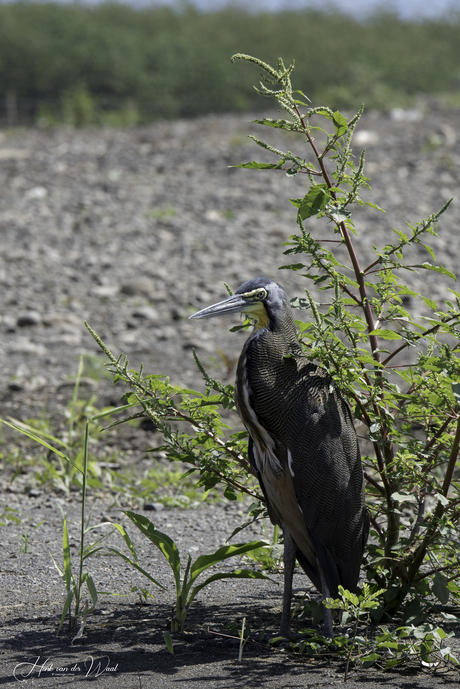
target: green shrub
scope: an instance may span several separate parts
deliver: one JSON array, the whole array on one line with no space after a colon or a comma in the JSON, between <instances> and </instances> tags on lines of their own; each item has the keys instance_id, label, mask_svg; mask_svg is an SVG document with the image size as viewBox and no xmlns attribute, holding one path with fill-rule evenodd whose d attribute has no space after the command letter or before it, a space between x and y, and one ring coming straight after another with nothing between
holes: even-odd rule
<instances>
[{"instance_id":1,"label":"green shrub","mask_svg":"<svg viewBox=\"0 0 460 689\"><path fill-rule=\"evenodd\" d=\"M437 221L450 203L423 220L395 233L395 242L374 249L376 258L365 268L354 246L355 227L351 216L356 205L378 207L360 197L363 190L369 189L364 153L355 164L352 152L352 137L361 113L349 119L327 107L311 107L303 93L292 89L290 68L280 60L276 69L259 60L239 53L235 58L254 63L264 71L258 93L275 98L290 119L257 119L262 126L284 130L305 140L311 152L307 159L290 151L282 151L252 136L256 143L274 155L273 164L253 161L236 165L243 168L282 171L290 177L304 174L306 194L290 200L297 209L298 232L285 243L290 262L281 268L298 271L323 294L321 307L310 293L293 301L294 308L309 310L308 320L298 322L305 356L320 363L335 380L354 406L355 417L366 425L373 452L363 458L372 528L364 565L372 596L379 592L370 614L377 620L391 617L403 610L403 623L424 618L435 597L441 604L460 597L458 539L460 488L457 463L460 439L460 359L457 348L460 337L460 294L451 288L452 300L438 306L430 297L415 293L403 281L404 270L427 270L455 280L455 276L436 262L428 239L437 233ZM141 404L140 414L149 416L164 436L163 449L171 460L188 462L207 490L223 481L227 498L234 498L241 490L264 502L247 481L250 471L247 459L247 433L230 433L222 417L222 408L234 411L233 388L210 378L197 359L207 387L206 395L174 386L160 376L129 370L127 360L114 357L93 331L97 341L110 359L112 373L132 387L126 402ZM329 243L314 239L312 223L323 220L322 236L328 236L346 250L347 259L338 259ZM417 319L403 306L406 294L423 302L427 313ZM428 260L420 261L416 252L411 263L404 256L420 245L426 248ZM409 523L401 521L403 507L412 511ZM410 364L400 357L411 350ZM179 422L184 430L176 430L172 423ZM253 506L253 516L264 510Z\"/></svg>"}]
</instances>

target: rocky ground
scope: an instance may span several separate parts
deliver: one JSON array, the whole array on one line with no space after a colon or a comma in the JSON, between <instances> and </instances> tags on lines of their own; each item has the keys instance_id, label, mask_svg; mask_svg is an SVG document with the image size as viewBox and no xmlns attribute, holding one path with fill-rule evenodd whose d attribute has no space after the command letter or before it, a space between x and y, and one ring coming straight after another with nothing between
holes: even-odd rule
<instances>
[{"instance_id":1,"label":"rocky ground","mask_svg":"<svg viewBox=\"0 0 460 689\"><path fill-rule=\"evenodd\" d=\"M83 325L86 319L115 353L126 352L133 367L143 362L146 371L170 375L173 381L188 386L202 385L191 354L194 347L209 370L230 383L244 334L227 332L231 324L221 319L199 322L186 320L193 311L226 296L223 280L235 288L244 280L261 274L279 280L291 296L302 295L306 281L297 273L276 270L285 262L282 244L295 230L295 210L287 200L304 194L301 177L288 178L281 172L262 172L230 168L240 162L269 159L245 135L252 132L280 147L295 148L282 135L247 122L267 112L248 116L220 116L191 121L162 122L132 130L21 130L0 132L0 280L2 299L0 318L0 417L23 419L55 414L69 401L80 355L97 370L100 352ZM1 613L3 618L0 687L24 678L35 686L50 680L49 662L65 667L62 678L53 673L53 687L76 679L83 688L96 680L99 687L254 687L292 687L342 686L344 664L289 656L254 641L245 646L242 663L238 663L238 642L222 636L229 621L239 626L245 615L253 628L275 633L281 602L280 574L270 582L220 582L203 591L190 611L189 632L174 638L174 656L164 646L163 633L173 600L171 578L163 560L139 541L140 552L169 591L156 593L152 605L138 606L134 594L122 599L103 595L96 614L90 616L83 640L70 644L72 635L64 629L56 639L55 632L63 601L63 588L49 554L61 562L61 513L68 513L72 546L78 542L78 496L68 499L50 490L34 490L32 471L15 476L14 452L34 453L28 444L5 428L0 479L0 511L16 509L21 521L1 527ZM459 115L426 103L417 110L364 116L356 138L356 150L367 148L367 173L372 179L374 202L387 210L386 215L368 207L357 210L356 219L360 234L356 243L362 265L372 262L372 247L392 240L392 230L423 218L457 194L460 177L460 142L457 137ZM154 523L178 540L181 549L206 553L222 544L244 516L244 506L222 503L191 510L164 509L154 513ZM353 671L347 686L417 689L436 685L460 686L458 675L433 678L415 669L383 674L379 670ZM95 558L90 564L99 588L124 594L144 583L120 560ZM460 252L459 211L455 203L440 221L440 235L432 240L437 259L455 273ZM148 430L132 429L120 436L120 461L133 465L147 461L144 450L159 440ZM436 300L447 298L455 284L438 273L408 273L411 287ZM103 492L90 494L93 523L118 519L111 496ZM88 374L84 383L99 397L98 405L117 403L122 392L103 377L98 383ZM103 659L98 680L83 677L85 658ZM425 249L418 248L414 263L431 260ZM19 554L26 533L30 535L29 553ZM297 575L296 587L306 589L306 578ZM257 528L244 537L260 536ZM316 235L326 236L326 225Z\"/></svg>"}]
</instances>

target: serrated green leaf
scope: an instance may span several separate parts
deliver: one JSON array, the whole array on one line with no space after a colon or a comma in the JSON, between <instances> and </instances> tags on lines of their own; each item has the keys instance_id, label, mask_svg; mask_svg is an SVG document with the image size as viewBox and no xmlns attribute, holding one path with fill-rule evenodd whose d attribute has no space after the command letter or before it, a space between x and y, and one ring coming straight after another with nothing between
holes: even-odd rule
<instances>
[{"instance_id":1,"label":"serrated green leaf","mask_svg":"<svg viewBox=\"0 0 460 689\"><path fill-rule=\"evenodd\" d=\"M296 90L294 90L293 93L301 95L304 98L311 103L311 101L310 99L302 90L298 89Z\"/></svg>"},{"instance_id":2,"label":"serrated green leaf","mask_svg":"<svg viewBox=\"0 0 460 689\"><path fill-rule=\"evenodd\" d=\"M335 208L331 211L329 213L330 217L338 224L351 217L351 212L345 208L343 207L338 207L340 208Z\"/></svg>"},{"instance_id":3,"label":"serrated green leaf","mask_svg":"<svg viewBox=\"0 0 460 689\"><path fill-rule=\"evenodd\" d=\"M369 334L373 336L377 336L383 339L390 340L395 340L402 339L401 335L391 330L387 329L377 329L375 330L374 330L370 333Z\"/></svg>"},{"instance_id":4,"label":"serrated green leaf","mask_svg":"<svg viewBox=\"0 0 460 689\"><path fill-rule=\"evenodd\" d=\"M380 656L376 653L372 653L360 659L363 666L364 667L369 667L374 664L375 661L379 660Z\"/></svg>"},{"instance_id":5,"label":"serrated green leaf","mask_svg":"<svg viewBox=\"0 0 460 689\"><path fill-rule=\"evenodd\" d=\"M418 502L417 497L413 494L405 494L397 492L393 492L391 496L391 499L399 502L407 502L416 503Z\"/></svg>"},{"instance_id":6,"label":"serrated green leaf","mask_svg":"<svg viewBox=\"0 0 460 689\"><path fill-rule=\"evenodd\" d=\"M339 137L343 136L348 130L348 124L346 119L339 111L335 111L332 118L336 131L336 136Z\"/></svg>"},{"instance_id":7,"label":"serrated green leaf","mask_svg":"<svg viewBox=\"0 0 460 689\"><path fill-rule=\"evenodd\" d=\"M292 264L280 266L279 269L287 269L297 271L302 269L306 267L305 264L299 263L295 264Z\"/></svg>"},{"instance_id":8,"label":"serrated green leaf","mask_svg":"<svg viewBox=\"0 0 460 689\"><path fill-rule=\"evenodd\" d=\"M253 122L261 125L293 131L303 131L302 127L300 127L297 123L282 119L263 118L262 120L254 120Z\"/></svg>"},{"instance_id":9,"label":"serrated green leaf","mask_svg":"<svg viewBox=\"0 0 460 689\"><path fill-rule=\"evenodd\" d=\"M443 605L446 605L449 599L450 592L447 587L448 581L446 577L440 572L437 572L433 579L432 591L433 593Z\"/></svg>"},{"instance_id":10,"label":"serrated green leaf","mask_svg":"<svg viewBox=\"0 0 460 689\"><path fill-rule=\"evenodd\" d=\"M420 294L410 289L405 285L398 285L398 290L397 295L409 295L414 297L418 297L421 295Z\"/></svg>"},{"instance_id":11,"label":"serrated green leaf","mask_svg":"<svg viewBox=\"0 0 460 689\"><path fill-rule=\"evenodd\" d=\"M426 249L434 261L436 261L436 258L433 250L429 245L423 244L422 246Z\"/></svg>"},{"instance_id":12,"label":"serrated green leaf","mask_svg":"<svg viewBox=\"0 0 460 689\"><path fill-rule=\"evenodd\" d=\"M449 501L443 494L439 493L437 493L436 496L438 500L442 505L444 507L445 507L449 505Z\"/></svg>"},{"instance_id":13,"label":"serrated green leaf","mask_svg":"<svg viewBox=\"0 0 460 689\"><path fill-rule=\"evenodd\" d=\"M229 167L239 168L254 169L281 169L281 164L276 164L260 163L256 161L251 161L251 162L243 164L234 165Z\"/></svg>"},{"instance_id":14,"label":"serrated green leaf","mask_svg":"<svg viewBox=\"0 0 460 689\"><path fill-rule=\"evenodd\" d=\"M413 267L434 271L446 275L456 281L456 275L447 269L443 266L435 266L426 262L416 265Z\"/></svg>"},{"instance_id":15,"label":"serrated green leaf","mask_svg":"<svg viewBox=\"0 0 460 689\"><path fill-rule=\"evenodd\" d=\"M330 195L326 184L321 184L312 186L304 198L300 200L295 199L291 199L291 203L297 206L297 202L299 201L298 219L303 220L315 215L321 210L325 208L330 199Z\"/></svg>"},{"instance_id":16,"label":"serrated green leaf","mask_svg":"<svg viewBox=\"0 0 460 689\"><path fill-rule=\"evenodd\" d=\"M424 297L422 297L425 304L430 308L434 310L437 310L437 304L432 300L428 298Z\"/></svg>"},{"instance_id":17,"label":"serrated green leaf","mask_svg":"<svg viewBox=\"0 0 460 689\"><path fill-rule=\"evenodd\" d=\"M380 207L378 205L368 201L367 200L364 204L372 208L382 212L385 213L386 211Z\"/></svg>"}]
</instances>

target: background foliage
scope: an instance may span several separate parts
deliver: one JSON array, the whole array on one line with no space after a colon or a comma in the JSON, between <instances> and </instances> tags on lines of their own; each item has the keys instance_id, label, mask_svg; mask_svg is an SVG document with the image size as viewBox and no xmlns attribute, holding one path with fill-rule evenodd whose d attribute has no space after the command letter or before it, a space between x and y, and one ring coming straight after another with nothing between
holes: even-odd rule
<instances>
[{"instance_id":1,"label":"background foliage","mask_svg":"<svg viewBox=\"0 0 460 689\"><path fill-rule=\"evenodd\" d=\"M5 116L7 95L15 94L20 117L53 119L57 117L78 125L104 120L102 113L122 110L120 125L161 117L190 117L208 113L251 109L257 107L252 72L240 65L232 68L228 56L236 52L253 52L269 63L282 54L288 64L295 57L297 61L297 78L311 98L327 101L333 107L355 107L366 101L366 108L405 105L408 95L460 91L460 70L459 15L437 21L408 22L389 12L378 13L363 21L335 12L321 12L311 9L275 13L247 11L230 7L213 12L201 13L190 5L136 9L115 3L105 3L95 7L17 2L0 6L0 118ZM77 115L72 114L71 97L76 99Z\"/></svg>"}]
</instances>

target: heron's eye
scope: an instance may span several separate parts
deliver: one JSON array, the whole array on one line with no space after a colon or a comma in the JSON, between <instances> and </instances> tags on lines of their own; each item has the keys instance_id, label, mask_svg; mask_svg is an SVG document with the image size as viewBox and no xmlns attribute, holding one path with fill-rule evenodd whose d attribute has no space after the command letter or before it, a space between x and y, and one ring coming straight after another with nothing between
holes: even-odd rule
<instances>
[{"instance_id":1,"label":"heron's eye","mask_svg":"<svg viewBox=\"0 0 460 689\"><path fill-rule=\"evenodd\" d=\"M267 297L267 293L265 289L261 289L257 292L256 296L258 299L262 300Z\"/></svg>"}]
</instances>

